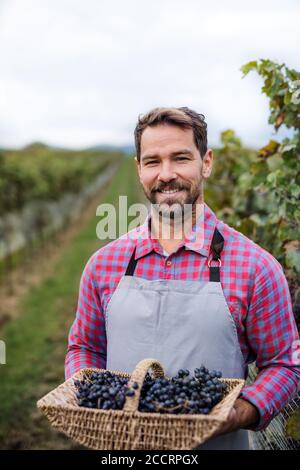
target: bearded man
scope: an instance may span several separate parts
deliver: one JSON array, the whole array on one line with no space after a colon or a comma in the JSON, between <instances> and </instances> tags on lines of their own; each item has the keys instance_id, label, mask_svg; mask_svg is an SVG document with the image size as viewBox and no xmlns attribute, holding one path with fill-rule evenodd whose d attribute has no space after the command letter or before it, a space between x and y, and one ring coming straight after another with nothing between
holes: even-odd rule
<instances>
[{"instance_id":1,"label":"bearded man","mask_svg":"<svg viewBox=\"0 0 300 470\"><path fill-rule=\"evenodd\" d=\"M181 108L157 108L140 117L135 129L136 163L139 179L152 209L142 226L99 249L89 260L82 275L77 312L69 337L69 345L66 361L66 378L85 366L131 372L139 361L150 356L161 361L167 376L175 375L179 369L193 370L203 364L209 369L220 370L225 377L246 379L249 364L255 360L259 373L254 383L244 386L226 424L217 434L199 449L249 449L248 430L256 431L265 428L299 389L300 371L298 362L293 353L293 345L299 339L292 309L288 285L281 266L273 256L245 236L221 221L204 201L203 183L211 174L213 163L213 150L207 147L207 127L203 115L185 107Z\"/></svg>"}]
</instances>

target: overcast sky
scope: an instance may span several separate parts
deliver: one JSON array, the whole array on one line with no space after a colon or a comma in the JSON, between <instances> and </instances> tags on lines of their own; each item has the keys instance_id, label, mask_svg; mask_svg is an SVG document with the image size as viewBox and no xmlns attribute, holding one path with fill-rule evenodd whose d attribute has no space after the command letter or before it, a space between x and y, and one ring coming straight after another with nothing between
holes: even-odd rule
<instances>
[{"instance_id":1,"label":"overcast sky","mask_svg":"<svg viewBox=\"0 0 300 470\"><path fill-rule=\"evenodd\" d=\"M268 122L268 101L260 92L262 81L253 73L243 79L239 67L252 59L267 58L286 63L291 68L300 69L300 0L253 0L251 2L204 0L0 0L0 146L17 147L39 140L50 144L77 148L100 144L133 144L132 134L138 114L157 106L188 106L204 114L208 123L209 145L218 145L220 131L233 127L246 145L262 146L273 134Z\"/></svg>"}]
</instances>

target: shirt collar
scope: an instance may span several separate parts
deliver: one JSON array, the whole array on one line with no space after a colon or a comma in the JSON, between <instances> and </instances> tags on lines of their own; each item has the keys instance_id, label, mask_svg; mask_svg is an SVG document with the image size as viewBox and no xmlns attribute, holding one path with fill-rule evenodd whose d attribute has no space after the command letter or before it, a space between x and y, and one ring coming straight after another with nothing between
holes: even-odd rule
<instances>
[{"instance_id":1,"label":"shirt collar","mask_svg":"<svg viewBox=\"0 0 300 470\"><path fill-rule=\"evenodd\" d=\"M206 203L203 204L203 213L198 218L193 228L181 243L176 251L180 249L183 245L187 249L198 253L206 257L210 256L209 255L211 242L215 228L217 224L217 220L216 216ZM136 250L135 259L138 259L148 254L153 251L155 251L160 254L164 254L162 247L156 238L151 237L151 216L149 212L142 225L136 229Z\"/></svg>"}]
</instances>

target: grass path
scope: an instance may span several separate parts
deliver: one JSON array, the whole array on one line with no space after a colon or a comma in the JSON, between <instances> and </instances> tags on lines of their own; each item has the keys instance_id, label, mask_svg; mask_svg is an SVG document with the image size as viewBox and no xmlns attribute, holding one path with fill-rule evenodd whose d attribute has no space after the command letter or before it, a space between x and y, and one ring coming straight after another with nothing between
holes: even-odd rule
<instances>
[{"instance_id":1,"label":"grass path","mask_svg":"<svg viewBox=\"0 0 300 470\"><path fill-rule=\"evenodd\" d=\"M36 408L36 401L43 395L64 381L64 361L67 343L67 335L75 314L80 276L89 256L106 242L96 239L96 226L99 219L94 214L85 224L77 235L70 243L57 261L51 274L25 296L19 306L22 315L6 325L0 332L0 338L6 342L7 354L7 364L0 366L0 449L70 449L81 448L51 428L47 421ZM128 205L142 200L132 159L125 159L100 202L109 202L117 205L119 195L128 195Z\"/></svg>"}]
</instances>

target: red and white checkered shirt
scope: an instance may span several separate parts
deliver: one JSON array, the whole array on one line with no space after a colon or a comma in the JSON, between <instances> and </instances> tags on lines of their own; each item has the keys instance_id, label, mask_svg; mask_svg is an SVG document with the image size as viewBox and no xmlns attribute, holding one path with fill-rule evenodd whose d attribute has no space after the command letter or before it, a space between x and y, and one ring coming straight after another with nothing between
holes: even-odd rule
<instances>
[{"instance_id":1,"label":"red and white checkered shirt","mask_svg":"<svg viewBox=\"0 0 300 470\"><path fill-rule=\"evenodd\" d=\"M273 256L243 235L216 218L211 209L205 203L203 219L199 218L194 228L195 232L196 242L187 237L173 253L166 257L158 240L150 236L149 227L150 215L141 227L132 231L133 236L123 236L109 243L97 251L86 264L81 279L76 317L69 334L69 343L65 366L66 378L85 367L106 368L106 337L104 313L113 294L121 278L124 275L135 245L138 262L134 275L150 280L164 279L187 280L209 282L209 268L207 264L212 237L216 227L224 238L224 247L221 255L222 263L220 278L226 300L236 325L240 345L246 364L255 361L260 372L254 383L243 388L240 396L257 407L260 414L260 421L255 430L263 429L270 421L299 390L300 378L300 355L295 349L299 342L299 338L293 313L288 285L281 266Z\"/></svg>"}]
</instances>

